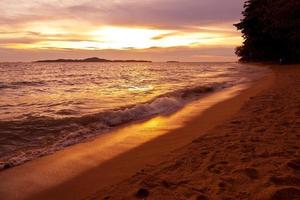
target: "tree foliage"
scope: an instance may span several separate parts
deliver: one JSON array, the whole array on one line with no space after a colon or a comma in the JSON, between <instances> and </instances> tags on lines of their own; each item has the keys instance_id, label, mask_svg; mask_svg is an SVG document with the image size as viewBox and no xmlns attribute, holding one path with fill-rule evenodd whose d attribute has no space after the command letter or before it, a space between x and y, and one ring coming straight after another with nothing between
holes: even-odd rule
<instances>
[{"instance_id":1,"label":"tree foliage","mask_svg":"<svg viewBox=\"0 0 300 200\"><path fill-rule=\"evenodd\" d=\"M238 30L241 30L244 40L243 45L236 49L236 53L240 58L241 61L249 62L250 61L279 61L279 60L287 62L300 62L300 0L247 0L244 5L243 18L238 24L235 24Z\"/></svg>"}]
</instances>

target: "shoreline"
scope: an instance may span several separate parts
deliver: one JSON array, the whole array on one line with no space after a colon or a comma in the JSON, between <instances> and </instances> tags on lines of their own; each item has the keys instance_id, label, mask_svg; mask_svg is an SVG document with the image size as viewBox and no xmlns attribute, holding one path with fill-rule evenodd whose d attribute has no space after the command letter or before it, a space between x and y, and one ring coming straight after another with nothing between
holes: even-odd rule
<instances>
[{"instance_id":1,"label":"shoreline","mask_svg":"<svg viewBox=\"0 0 300 200\"><path fill-rule=\"evenodd\" d=\"M176 154L163 161L158 165L148 167L137 173L130 178L110 187L100 190L88 198L89 200L112 199L193 199L199 200L216 199L242 199L247 200L251 199L266 200L300 200L300 119L300 80L300 65L290 65L288 66L272 66L271 70L275 73L273 82L269 88L251 97L231 119L209 131L208 134L202 136L183 148L179 149Z\"/></svg>"},{"instance_id":2,"label":"shoreline","mask_svg":"<svg viewBox=\"0 0 300 200\"><path fill-rule=\"evenodd\" d=\"M236 63L230 63L225 66L224 79L218 70L213 70L215 75L210 74L209 70L199 77L199 82L195 81L182 80L183 83L188 81L189 85L175 86L168 86L163 83L157 85L144 87L129 87L126 93L135 96L141 92L146 97L138 97L139 100L128 101L126 104L125 94L118 100L122 103L110 107L108 102L109 109L99 110L89 113L83 114L75 114L82 112L82 109L74 107L75 103L65 110L64 106L52 106L40 113L33 108L31 112L36 114L28 114L27 108L20 107L20 114L24 111L24 115L28 116L18 120L18 115L2 120L0 130L3 134L1 149L0 170L3 170L20 165L43 156L50 155L67 147L70 146L92 140L100 134L111 132L122 126L152 118L156 116L163 115L172 114L181 109L186 105L193 101L198 100L208 95L233 86L239 84L245 84L267 72L262 68L247 66L242 66ZM2 88L9 88L23 82L15 81L16 82L1 84ZM31 84L47 84L47 81L24 81L26 87ZM199 68L214 68L214 64L209 64ZM91 109L87 106L94 103L86 103L87 111ZM170 89L154 89L162 86ZM18 112L14 106L11 106L12 111ZM64 98L53 101L64 101ZM198 73L189 72L195 75L196 78ZM71 101L77 102L76 97ZM97 97L96 99L90 102L97 102ZM9 110L9 106L4 108ZM104 96L103 102L106 101ZM51 105L51 101L47 103Z\"/></svg>"},{"instance_id":3,"label":"shoreline","mask_svg":"<svg viewBox=\"0 0 300 200\"><path fill-rule=\"evenodd\" d=\"M207 105L202 105L203 109L192 113L196 105L191 105L179 112L173 115L173 124L167 124L169 119L162 116L137 124L130 125L121 129L124 135L120 138L112 137L108 134L101 136L93 141L76 145L56 153L11 169L0 172L0 179L4 180L0 186L0 194L8 199L17 199L21 196L26 196L26 190L28 195L26 199L80 199L96 192L101 186L105 187L119 182L125 178L128 178L138 170L150 164L158 163L169 157L169 153L181 147L186 145L203 134L199 134L199 132L205 132L222 123L234 115L248 98L266 89L272 82L272 75L269 76L255 83L248 89L238 88L232 93L243 91L235 97L229 96L234 94L221 92L217 94L223 96L218 98L225 98L220 102L212 102L216 94L209 95L207 102L204 101ZM139 133L145 132L145 128L150 132L154 130L156 126L160 126L165 122L165 127L169 127L168 130L159 130L147 136L141 141L141 138L132 138L131 132L137 130L137 126L140 126ZM112 141L119 145L119 149L112 152L108 151ZM125 169L120 170L119 166L125 165L132 160L134 162ZM187 114L190 118L178 119L183 116L179 113ZM96 158L95 154L100 152L103 160ZM69 190L80 188L80 191L75 194ZM128 142L124 144L119 140L129 138ZM32 185L24 189L24 184L32 182ZM106 173L112 173L117 171L117 174L110 176ZM51 176L63 176L63 181L56 177ZM18 176L27 173L21 180ZM103 149L99 149L99 145L103 145L105 141ZM182 131L189 133L184 135L180 134ZM41 191L35 191L36 187L42 189ZM174 126L174 122L179 122L179 125ZM147 160L143 160L143 158L148 155ZM81 186L85 183L90 183L88 185ZM78 166L71 166L76 163ZM195 123L200 125L195 127ZM138 157L140 161L135 161ZM46 180L41 180L41 178L46 178ZM165 150L165 153L159 152ZM57 164L48 164L53 162ZM203 99L199 100L203 103ZM106 150L106 154L102 153ZM98 173L100 170L102 175ZM19 194L15 194L16 190Z\"/></svg>"}]
</instances>

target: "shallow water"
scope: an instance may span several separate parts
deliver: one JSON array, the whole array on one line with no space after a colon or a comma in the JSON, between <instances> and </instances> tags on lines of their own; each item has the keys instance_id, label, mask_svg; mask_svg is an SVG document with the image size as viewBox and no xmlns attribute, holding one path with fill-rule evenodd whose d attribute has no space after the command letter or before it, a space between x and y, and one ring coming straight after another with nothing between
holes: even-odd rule
<instances>
[{"instance_id":1,"label":"shallow water","mask_svg":"<svg viewBox=\"0 0 300 200\"><path fill-rule=\"evenodd\" d=\"M221 89L248 82L258 77L265 69L254 67L249 67L234 63L1 63L0 68L0 159L3 167L7 163L15 165L42 155L48 154L62 148L79 142L125 123L150 117L155 115L171 113L179 109L187 103L199 98L204 95Z\"/></svg>"}]
</instances>

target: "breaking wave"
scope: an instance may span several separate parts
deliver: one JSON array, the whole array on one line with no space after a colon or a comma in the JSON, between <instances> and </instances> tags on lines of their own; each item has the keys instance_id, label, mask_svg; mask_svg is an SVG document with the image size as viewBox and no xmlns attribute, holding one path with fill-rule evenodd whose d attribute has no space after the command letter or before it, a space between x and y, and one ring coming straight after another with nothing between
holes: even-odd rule
<instances>
[{"instance_id":1,"label":"breaking wave","mask_svg":"<svg viewBox=\"0 0 300 200\"><path fill-rule=\"evenodd\" d=\"M80 117L68 117L57 119L46 117L28 117L22 120L14 121L0 121L0 131L4 134L12 134L10 140L5 141L6 146L0 145L0 157L2 161L0 163L0 168L5 168L17 165L41 156L49 154L68 146L81 142L126 123L149 118L158 115L169 114L176 111L182 107L187 103L200 97L205 94L212 92L224 86L221 82L205 86L200 86L179 90L162 95L155 98L150 101L143 103L129 106ZM65 116L76 111L70 110L60 110Z\"/></svg>"}]
</instances>

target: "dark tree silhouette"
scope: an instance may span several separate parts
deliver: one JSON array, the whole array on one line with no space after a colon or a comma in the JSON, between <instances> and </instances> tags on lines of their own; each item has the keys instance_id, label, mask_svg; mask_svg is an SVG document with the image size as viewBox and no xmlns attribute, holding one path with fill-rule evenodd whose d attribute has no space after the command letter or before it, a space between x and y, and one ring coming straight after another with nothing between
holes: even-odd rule
<instances>
[{"instance_id":1,"label":"dark tree silhouette","mask_svg":"<svg viewBox=\"0 0 300 200\"><path fill-rule=\"evenodd\" d=\"M300 62L300 0L248 0L245 2L243 14L244 18L239 23L234 25L243 33L244 44L236 49L236 54L240 57L240 61L248 62L251 61L276 61L291 63Z\"/></svg>"}]
</instances>

